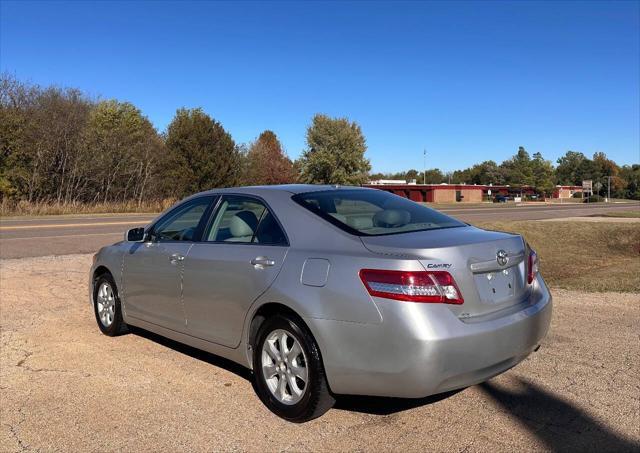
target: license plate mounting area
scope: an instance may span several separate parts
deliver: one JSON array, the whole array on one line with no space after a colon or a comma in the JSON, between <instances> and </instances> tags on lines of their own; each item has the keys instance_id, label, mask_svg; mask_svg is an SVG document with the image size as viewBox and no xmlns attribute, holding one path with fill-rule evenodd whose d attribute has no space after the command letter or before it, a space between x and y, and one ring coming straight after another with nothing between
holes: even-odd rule
<instances>
[{"instance_id":1,"label":"license plate mounting area","mask_svg":"<svg viewBox=\"0 0 640 453\"><path fill-rule=\"evenodd\" d=\"M497 271L475 274L475 282L482 301L489 303L499 303L514 296L515 292L515 275L516 273L514 269L505 269Z\"/></svg>"}]
</instances>

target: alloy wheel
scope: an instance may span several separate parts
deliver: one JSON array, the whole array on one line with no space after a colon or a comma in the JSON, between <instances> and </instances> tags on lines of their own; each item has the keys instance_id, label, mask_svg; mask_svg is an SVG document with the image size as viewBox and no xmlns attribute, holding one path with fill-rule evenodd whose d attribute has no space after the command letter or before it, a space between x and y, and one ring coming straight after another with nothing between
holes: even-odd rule
<instances>
[{"instance_id":1,"label":"alloy wheel","mask_svg":"<svg viewBox=\"0 0 640 453\"><path fill-rule=\"evenodd\" d=\"M108 328L113 323L115 316L115 297L111 286L106 282L102 282L98 291L96 300L98 316L102 325Z\"/></svg>"},{"instance_id":2,"label":"alloy wheel","mask_svg":"<svg viewBox=\"0 0 640 453\"><path fill-rule=\"evenodd\" d=\"M298 339L291 333L282 329L278 329L271 332L265 340L262 347L261 360L263 376L272 395L281 403L287 405L293 405L300 401L307 390L308 378L308 372L306 355Z\"/></svg>"}]
</instances>

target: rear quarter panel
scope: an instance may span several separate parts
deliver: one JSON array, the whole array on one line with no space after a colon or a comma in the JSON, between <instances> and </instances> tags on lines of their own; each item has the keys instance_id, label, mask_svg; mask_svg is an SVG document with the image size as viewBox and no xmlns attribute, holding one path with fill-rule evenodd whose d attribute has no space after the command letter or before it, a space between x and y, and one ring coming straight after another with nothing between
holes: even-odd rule
<instances>
[{"instance_id":1,"label":"rear quarter panel","mask_svg":"<svg viewBox=\"0 0 640 453\"><path fill-rule=\"evenodd\" d=\"M294 202L291 193L281 192L274 192L263 195L285 229L289 239L290 247L281 271L271 286L253 305L248 318L263 304L273 302L284 304L303 317L336 320L360 323L380 323L382 319L375 304L369 295L359 277L359 271L364 268L378 267L392 269L422 270L420 263L416 260L377 255L366 249L359 237L347 233ZM316 275L306 275L303 282L303 269L308 259L326 260L328 264L328 271L325 285L318 285L318 280L323 280Z\"/></svg>"}]
</instances>

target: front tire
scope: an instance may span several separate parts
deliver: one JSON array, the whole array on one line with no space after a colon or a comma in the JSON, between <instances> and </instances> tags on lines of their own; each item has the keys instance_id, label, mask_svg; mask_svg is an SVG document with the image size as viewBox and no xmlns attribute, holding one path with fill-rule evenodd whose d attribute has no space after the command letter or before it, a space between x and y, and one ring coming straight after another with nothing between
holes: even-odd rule
<instances>
[{"instance_id":1,"label":"front tire","mask_svg":"<svg viewBox=\"0 0 640 453\"><path fill-rule=\"evenodd\" d=\"M113 278L108 272L97 277L94 282L93 295L93 300L94 312L97 323L102 333L108 336L116 336L128 332L127 326L123 320L121 303L117 291L117 287Z\"/></svg>"},{"instance_id":2,"label":"front tire","mask_svg":"<svg viewBox=\"0 0 640 453\"><path fill-rule=\"evenodd\" d=\"M301 320L289 315L276 315L264 321L257 334L253 357L253 367L256 391L263 403L278 416L293 422L304 422L321 416L332 407L335 401L330 393L319 350L311 334Z\"/></svg>"}]
</instances>

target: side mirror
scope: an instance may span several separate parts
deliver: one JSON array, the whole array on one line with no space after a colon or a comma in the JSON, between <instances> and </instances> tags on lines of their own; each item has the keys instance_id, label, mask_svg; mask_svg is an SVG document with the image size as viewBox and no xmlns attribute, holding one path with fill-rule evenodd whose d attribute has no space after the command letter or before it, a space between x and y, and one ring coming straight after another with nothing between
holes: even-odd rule
<instances>
[{"instance_id":1,"label":"side mirror","mask_svg":"<svg viewBox=\"0 0 640 453\"><path fill-rule=\"evenodd\" d=\"M133 228L128 230L125 234L125 240L131 242L144 242L145 236L145 230L142 226L137 228Z\"/></svg>"}]
</instances>

